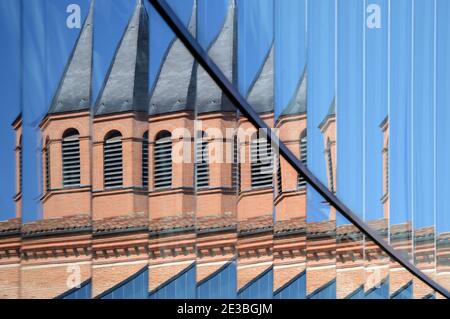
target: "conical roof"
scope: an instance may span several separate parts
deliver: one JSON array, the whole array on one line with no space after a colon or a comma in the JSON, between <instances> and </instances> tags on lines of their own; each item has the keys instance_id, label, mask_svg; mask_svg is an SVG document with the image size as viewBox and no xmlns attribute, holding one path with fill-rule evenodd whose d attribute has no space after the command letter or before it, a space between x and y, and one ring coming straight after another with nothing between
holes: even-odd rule
<instances>
[{"instance_id":1,"label":"conical roof","mask_svg":"<svg viewBox=\"0 0 450 319\"><path fill-rule=\"evenodd\" d=\"M92 63L93 22L93 2L92 0L87 17L85 20L78 38L76 42L59 83L58 88L54 96L48 112L50 114L81 111L89 109L90 105L91 91Z\"/></svg>"},{"instance_id":2,"label":"conical roof","mask_svg":"<svg viewBox=\"0 0 450 319\"><path fill-rule=\"evenodd\" d=\"M184 45L178 38L174 38L166 52L158 75L150 96L149 106L148 111L150 115L162 114L186 110L193 110L195 98L195 84L194 59ZM196 21L197 5L196 0L194 0L193 5L192 14L187 28L194 37L196 33Z\"/></svg>"},{"instance_id":3,"label":"conical roof","mask_svg":"<svg viewBox=\"0 0 450 319\"><path fill-rule=\"evenodd\" d=\"M247 100L256 112L260 113L273 112L274 106L274 48L273 43L269 50L262 66L259 72L248 93Z\"/></svg>"},{"instance_id":4,"label":"conical roof","mask_svg":"<svg viewBox=\"0 0 450 319\"><path fill-rule=\"evenodd\" d=\"M102 88L97 99L95 110L95 115L101 115L133 111L147 111L148 94L149 50L148 38L149 36L148 16L144 5L141 0L137 0L136 7L117 48Z\"/></svg>"},{"instance_id":5,"label":"conical roof","mask_svg":"<svg viewBox=\"0 0 450 319\"><path fill-rule=\"evenodd\" d=\"M308 78L307 71L307 67L305 66L301 77L297 86L297 90L296 90L295 94L289 104L283 111L280 116L295 115L306 113L307 109L307 82Z\"/></svg>"},{"instance_id":6,"label":"conical roof","mask_svg":"<svg viewBox=\"0 0 450 319\"><path fill-rule=\"evenodd\" d=\"M231 82L236 84L236 64L237 26L236 7L235 0L228 0L228 9L224 22L220 31L208 50L208 55ZM234 111L235 108L221 90L210 77L203 68L198 67L197 75L196 100L196 106L199 113L219 111Z\"/></svg>"}]
</instances>

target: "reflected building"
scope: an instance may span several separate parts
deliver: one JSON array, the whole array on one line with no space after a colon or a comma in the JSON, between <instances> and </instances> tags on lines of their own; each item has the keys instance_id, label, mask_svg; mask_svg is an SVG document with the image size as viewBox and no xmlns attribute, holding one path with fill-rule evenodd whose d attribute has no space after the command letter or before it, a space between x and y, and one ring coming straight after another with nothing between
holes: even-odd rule
<instances>
[{"instance_id":1,"label":"reflected building","mask_svg":"<svg viewBox=\"0 0 450 319\"><path fill-rule=\"evenodd\" d=\"M47 113L39 125L42 141L42 219L21 225L22 207L22 121L20 116L13 124L16 135L17 190L15 198L17 218L0 223L0 298L235 298L370 298L374 295L399 296L409 291L412 277L395 263L391 263L379 247L366 239L353 224L340 221L332 206L322 221L307 221L307 183L268 142L266 136L238 111L177 38L172 39L165 51L153 86L149 87L149 62L151 49L148 14L142 1L138 0L117 47L97 99L91 106L92 50L94 21L92 4ZM278 118L274 114L274 63L275 41L271 42L246 96L249 103L270 128L276 128L280 140L307 166L308 138L308 70L306 66L301 72L291 100ZM234 0L228 0L226 14L217 34L206 51L230 82L237 86L237 7ZM389 125L387 117L380 126L384 136L383 157L384 219L367 222L401 252L411 238L410 225L389 225ZM333 98L325 117L318 127L323 137L324 159L328 188L336 194L336 104ZM435 229L424 228L414 231L416 264L426 272L433 268ZM448 269L448 236L441 234L437 238L438 277L445 277ZM194 1L187 27L192 36L197 37L197 1ZM424 298L432 292L421 283L414 281L414 298Z\"/></svg>"},{"instance_id":2,"label":"reflected building","mask_svg":"<svg viewBox=\"0 0 450 319\"><path fill-rule=\"evenodd\" d=\"M90 110L92 67L93 19L93 7L92 4L85 20L48 111L40 124L42 152L42 177L41 181L42 193L40 200L42 207L42 219L23 224L21 228L22 243L21 247L20 298L53 298L73 288L69 278L72 270L74 282L88 282L91 277L91 260L92 238L91 215L92 211L91 154L91 140L92 136Z\"/></svg>"},{"instance_id":3,"label":"reflected building","mask_svg":"<svg viewBox=\"0 0 450 319\"><path fill-rule=\"evenodd\" d=\"M288 298L293 299L306 297L305 285L306 281L306 201L307 183L292 167L284 158L276 154L277 158L276 169L276 190L274 203L276 211L274 229L274 296L278 298ZM276 123L280 139L303 163L307 165L307 84L308 76L306 66L299 79L293 96L289 104L281 114Z\"/></svg>"}]
</instances>

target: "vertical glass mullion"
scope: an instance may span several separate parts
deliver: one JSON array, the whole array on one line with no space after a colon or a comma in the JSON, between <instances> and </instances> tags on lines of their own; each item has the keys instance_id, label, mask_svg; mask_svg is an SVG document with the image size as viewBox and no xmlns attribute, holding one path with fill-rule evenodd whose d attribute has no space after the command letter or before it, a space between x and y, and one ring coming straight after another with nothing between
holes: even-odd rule
<instances>
[{"instance_id":1,"label":"vertical glass mullion","mask_svg":"<svg viewBox=\"0 0 450 319\"><path fill-rule=\"evenodd\" d=\"M308 151L307 136L307 83L308 79L307 60L307 0L275 1L275 126L281 142L285 143L292 152L306 164ZM277 168L275 200L274 243L273 261L274 265L273 282L274 298L281 299L304 299L306 295L306 222L306 183L278 152L275 152Z\"/></svg>"},{"instance_id":2,"label":"vertical glass mullion","mask_svg":"<svg viewBox=\"0 0 450 319\"><path fill-rule=\"evenodd\" d=\"M365 65L364 88L365 92L364 109L364 150L364 179L365 183L364 194L364 220L387 241L387 233L389 213L389 125L388 108L389 98L388 93L390 62L388 57L389 51L390 21L389 0L378 0L373 2L365 1L365 19L364 23L365 35ZM386 254L368 238L364 236L365 277L364 298L371 299L388 299L389 271L389 260Z\"/></svg>"},{"instance_id":3,"label":"vertical glass mullion","mask_svg":"<svg viewBox=\"0 0 450 319\"><path fill-rule=\"evenodd\" d=\"M22 3L12 0L0 3L1 20L0 25L0 40L5 48L0 55L0 67L2 71L0 75L0 80L3 84L0 90L4 105L9 105L4 110L0 119L0 127L2 127L0 146L2 150L2 164L0 168L0 189L2 189L2 196L0 200L0 228L4 230L0 236L0 299L17 299L20 295L20 253L22 216L23 176L22 172L23 162L23 123L21 99L21 51L23 46L21 42L22 24Z\"/></svg>"},{"instance_id":4,"label":"vertical glass mullion","mask_svg":"<svg viewBox=\"0 0 450 319\"><path fill-rule=\"evenodd\" d=\"M335 0L325 1L308 1L308 71L310 75L308 85L308 120L307 124L308 142L308 167L320 180L331 188L331 185L335 185L336 149L336 132L335 128L336 118L336 68L337 28L336 21L337 9ZM336 213L313 188L308 187L306 224L306 298L332 299L336 298ZM330 158L331 165L326 166Z\"/></svg>"},{"instance_id":5,"label":"vertical glass mullion","mask_svg":"<svg viewBox=\"0 0 450 319\"><path fill-rule=\"evenodd\" d=\"M412 128L413 132L413 191L414 196L413 203L413 248L414 264L428 276L434 279L435 271L435 161L435 102L434 92L435 82L434 69L435 11L435 1L414 0L414 36L413 53L414 57L413 108ZM419 280L413 279L413 298L420 299L433 293L431 289Z\"/></svg>"},{"instance_id":6,"label":"vertical glass mullion","mask_svg":"<svg viewBox=\"0 0 450 319\"><path fill-rule=\"evenodd\" d=\"M241 191L239 195L237 209L238 238L237 243L237 298L265 299L273 297L273 243L274 185L275 177L273 170L274 164L273 149L264 147L265 133L256 129L242 114L239 119L238 131L240 136L241 156ZM238 7L238 23L239 27L238 42L238 53L239 61L238 78L239 88L250 104L270 128L274 126L274 112L273 84L274 78L274 37L273 32L274 0L269 0L237 1ZM252 165L250 153L252 149L251 144L257 148L255 155L259 160L263 160L272 154L270 163L265 163L267 167L271 166L272 182L269 186L264 183L266 171L252 172L258 165ZM257 138L262 138L261 143L251 143Z\"/></svg>"},{"instance_id":7,"label":"vertical glass mullion","mask_svg":"<svg viewBox=\"0 0 450 319\"><path fill-rule=\"evenodd\" d=\"M436 163L436 213L435 217L436 243L436 281L447 289L450 289L450 253L449 255L450 238L449 234L450 228L450 215L448 215L450 182L450 171L448 163L449 154L448 137L450 133L448 122L450 115L448 106L450 101L449 91L445 83L448 83L450 74L450 65L448 57L450 53L450 33L446 32L450 15L450 2L443 0L437 0L435 4L436 6L436 35L435 44L436 54L435 58L436 68L435 80L436 98Z\"/></svg>"},{"instance_id":8,"label":"vertical glass mullion","mask_svg":"<svg viewBox=\"0 0 450 319\"><path fill-rule=\"evenodd\" d=\"M197 266L196 281L196 297L202 299L233 299L237 297L236 256L237 228L237 216L238 180L237 163L238 148L237 123L237 109L231 106L219 88L197 63L196 68L197 75L196 89L198 93L195 108L196 117L195 128L196 198L197 209L196 214L196 262ZM207 0L198 0L197 30L196 39L231 82L236 85L236 63L237 7L234 1L224 0L212 3Z\"/></svg>"},{"instance_id":9,"label":"vertical glass mullion","mask_svg":"<svg viewBox=\"0 0 450 319\"><path fill-rule=\"evenodd\" d=\"M83 83L90 85L92 37L92 28L91 24L92 12L88 2L79 1L81 25L75 30L70 30L59 21L64 21L66 12L64 4L51 1L39 1L23 7L21 20L22 26L21 40L23 45L21 58L22 74L21 85L23 105L21 128L24 138L23 166L24 186L21 202L24 212L21 230L21 240L20 297L25 298L55 298L84 287L88 288L91 275L91 256L89 247L91 238L90 190L82 190L76 206L70 192L62 192L57 195L56 189L63 189L62 136L65 130L71 128L72 122L59 119L53 114L61 113L63 118L66 112L57 111L62 103L67 103L67 96L62 88L65 79L71 77L67 82L76 83L75 77ZM73 97L80 100L80 113L76 114L77 122L89 131L89 103L86 99L90 96L89 87L77 90ZM74 74L66 71L75 69L73 62L76 48L84 53L82 72ZM86 169L82 176L87 182L90 178L90 170ZM49 245L42 245L42 238L51 238ZM78 224L74 231L68 236L69 230L74 224ZM85 288L84 298L90 298L89 290ZM38 55L28 55L32 50ZM81 38L85 39L80 44L77 40ZM59 231L54 231L56 223Z\"/></svg>"},{"instance_id":10,"label":"vertical glass mullion","mask_svg":"<svg viewBox=\"0 0 450 319\"><path fill-rule=\"evenodd\" d=\"M391 1L391 21L397 21L391 25L390 40L390 89L389 134L390 190L389 243L407 259L412 260L412 236L411 227L413 212L413 199L412 186L413 182L412 161L412 131L413 97L412 93L413 73L412 67L413 63L413 19L413 2L408 0ZM391 260L389 279L390 283L389 292L391 298L395 297L401 290L411 284L411 276L397 263Z\"/></svg>"},{"instance_id":11,"label":"vertical glass mullion","mask_svg":"<svg viewBox=\"0 0 450 319\"><path fill-rule=\"evenodd\" d=\"M359 217L363 218L364 192L364 115L364 92L363 82L364 76L364 68L363 64L364 58L364 1L356 0L337 1L337 72L337 128L337 174L336 193ZM362 298L359 292L365 281L363 250L363 237L361 232L345 218L337 213L336 222L336 277L336 295L337 299L352 298Z\"/></svg>"},{"instance_id":12,"label":"vertical glass mullion","mask_svg":"<svg viewBox=\"0 0 450 319\"><path fill-rule=\"evenodd\" d=\"M149 106L149 214L150 228L149 251L149 299L196 299L196 229L197 207L195 180L195 136L196 114L194 106L195 91L194 74L196 68L194 59L189 52L152 7L150 5L150 42L151 54L154 58L150 73L151 87ZM197 1L168 1L194 37L196 33L197 21ZM156 157L166 155L166 163L170 162L169 168L159 161L163 170L172 169L170 185L167 178L157 179L155 167ZM158 138L163 135L170 139L171 154L159 152L162 148L156 145ZM171 87L171 93L167 94L167 89Z\"/></svg>"}]
</instances>

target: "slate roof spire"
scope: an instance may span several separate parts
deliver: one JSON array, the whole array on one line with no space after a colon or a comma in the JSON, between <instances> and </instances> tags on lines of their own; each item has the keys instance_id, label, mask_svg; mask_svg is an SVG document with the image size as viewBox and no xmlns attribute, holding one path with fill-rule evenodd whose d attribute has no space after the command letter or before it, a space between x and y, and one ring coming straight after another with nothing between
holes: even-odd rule
<instances>
[{"instance_id":1,"label":"slate roof spire","mask_svg":"<svg viewBox=\"0 0 450 319\"><path fill-rule=\"evenodd\" d=\"M307 66L305 65L302 75L297 86L297 90L296 90L295 94L287 107L282 112L281 116L292 115L296 115L306 113L307 109L307 83L308 77L307 70Z\"/></svg>"},{"instance_id":2,"label":"slate roof spire","mask_svg":"<svg viewBox=\"0 0 450 319\"><path fill-rule=\"evenodd\" d=\"M274 106L274 46L273 41L270 48L262 66L259 71L257 76L250 88L249 92L247 96L247 100L257 113L262 113L273 112Z\"/></svg>"},{"instance_id":3,"label":"slate roof spire","mask_svg":"<svg viewBox=\"0 0 450 319\"><path fill-rule=\"evenodd\" d=\"M334 116L335 114L335 99L336 99L334 95L331 105L330 103L330 106L328 110L327 116Z\"/></svg>"},{"instance_id":4,"label":"slate roof spire","mask_svg":"<svg viewBox=\"0 0 450 319\"><path fill-rule=\"evenodd\" d=\"M236 85L236 79L237 73L236 69L237 63L237 26L236 5L235 0L228 0L228 6L227 13L220 31L208 49L208 55L230 81ZM235 111L236 109L226 97L221 90L210 77L203 68L199 66L197 73L197 86L196 105L199 113L218 111Z\"/></svg>"},{"instance_id":5,"label":"slate roof spire","mask_svg":"<svg viewBox=\"0 0 450 319\"><path fill-rule=\"evenodd\" d=\"M194 59L181 41L175 37L169 46L162 61L161 67L150 96L148 111L150 115L160 114L188 110L193 110L195 98L195 84ZM194 0L191 17L187 28L194 37L196 35L197 13L197 1Z\"/></svg>"},{"instance_id":6,"label":"slate roof spire","mask_svg":"<svg viewBox=\"0 0 450 319\"><path fill-rule=\"evenodd\" d=\"M89 11L65 68L64 72L60 80L58 88L53 98L49 109L48 114L52 114L68 112L74 112L86 110L90 109L91 87L92 65L93 20L94 1L92 0L90 6Z\"/></svg>"},{"instance_id":7,"label":"slate roof spire","mask_svg":"<svg viewBox=\"0 0 450 319\"><path fill-rule=\"evenodd\" d=\"M336 97L334 96L332 101L330 104L329 108L325 117L319 125L319 129L323 130L321 129L324 127L328 120L334 118L336 115L336 100L335 102Z\"/></svg>"},{"instance_id":8,"label":"slate roof spire","mask_svg":"<svg viewBox=\"0 0 450 319\"><path fill-rule=\"evenodd\" d=\"M101 115L125 112L147 112L148 92L149 54L149 37L148 14L141 0L137 0L133 14L119 43L95 105L95 115Z\"/></svg>"}]
</instances>

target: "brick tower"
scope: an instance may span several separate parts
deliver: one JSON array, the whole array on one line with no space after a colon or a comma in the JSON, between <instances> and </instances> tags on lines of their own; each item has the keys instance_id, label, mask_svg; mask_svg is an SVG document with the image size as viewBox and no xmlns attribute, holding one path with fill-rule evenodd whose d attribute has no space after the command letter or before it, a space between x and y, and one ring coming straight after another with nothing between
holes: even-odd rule
<instances>
[{"instance_id":1,"label":"brick tower","mask_svg":"<svg viewBox=\"0 0 450 319\"><path fill-rule=\"evenodd\" d=\"M90 107L91 93L93 17L93 3L90 8L56 91L48 112L40 124L43 143L42 155L43 171L43 193L41 200L43 211L43 219L22 225L21 270L20 294L22 298L53 298L90 279L91 273L90 253L91 237L90 219L91 215L91 155L90 151L91 141Z\"/></svg>"},{"instance_id":2,"label":"brick tower","mask_svg":"<svg viewBox=\"0 0 450 319\"><path fill-rule=\"evenodd\" d=\"M134 10L117 47L107 74L95 104L93 120L93 148L92 152L93 162L93 189L92 193L93 209L93 258L92 297L102 297L126 278L147 267L148 223L148 193L146 152L148 148L148 123L147 116L148 94L149 45L148 14L141 0L137 0Z\"/></svg>"},{"instance_id":3,"label":"brick tower","mask_svg":"<svg viewBox=\"0 0 450 319\"><path fill-rule=\"evenodd\" d=\"M324 152L328 182L329 191L336 192L336 120L335 101L335 97L330 105L326 116L319 126L319 128L323 135L325 152ZM334 208L330 208L330 220L336 220L336 213Z\"/></svg>"},{"instance_id":4,"label":"brick tower","mask_svg":"<svg viewBox=\"0 0 450 319\"><path fill-rule=\"evenodd\" d=\"M149 288L152 296L157 297L171 281L181 276L192 276L194 280L187 283L177 293L180 298L186 298L195 295L195 243L196 239L195 222L194 149L195 87L194 59L178 38L174 38L170 44L165 54L155 83L151 91L148 107L149 139L149 190L148 197L150 229L149 258L149 269L150 277ZM197 6L194 0L191 16L187 26L190 32L194 37L196 33L196 20Z\"/></svg>"},{"instance_id":5,"label":"brick tower","mask_svg":"<svg viewBox=\"0 0 450 319\"><path fill-rule=\"evenodd\" d=\"M240 153L240 174L241 178L237 217L238 221L238 243L237 247L238 261L238 294L244 297L253 284L260 280L269 281L272 275L273 219L274 204L273 185L274 176L273 171L273 148L269 144L263 132L258 131L244 116L239 119L239 135ZM274 45L272 41L264 61L247 95L247 100L269 127L273 129L274 121L273 111L274 107L273 93L274 81Z\"/></svg>"},{"instance_id":6,"label":"brick tower","mask_svg":"<svg viewBox=\"0 0 450 319\"><path fill-rule=\"evenodd\" d=\"M90 10L59 85L48 112L40 124L43 143L42 159L44 176L43 183L43 196L41 200L43 208L43 219L83 214L91 215L91 134L90 111L92 66L93 9L92 4Z\"/></svg>"},{"instance_id":7,"label":"brick tower","mask_svg":"<svg viewBox=\"0 0 450 319\"><path fill-rule=\"evenodd\" d=\"M275 204L276 214L274 229L274 294L280 291L288 284L296 280L303 280L306 260L305 256L306 242L306 182L292 167L284 158L280 157L276 164L277 176ZM290 102L277 120L276 126L279 130L279 139L299 158L306 164L307 160L307 72L306 65L298 82L297 88Z\"/></svg>"},{"instance_id":8,"label":"brick tower","mask_svg":"<svg viewBox=\"0 0 450 319\"><path fill-rule=\"evenodd\" d=\"M237 197L238 191L238 167L237 158L238 154L237 119L236 109L204 70L196 64L195 68L196 76L196 100L195 104L197 112L196 141L196 197L197 243L197 281L199 286L225 269L235 276L235 268L236 220ZM222 26L218 34L208 50L208 56L214 61L230 82L237 86L237 24L236 5L234 0L229 0L227 12ZM230 290L236 291L235 284Z\"/></svg>"},{"instance_id":9,"label":"brick tower","mask_svg":"<svg viewBox=\"0 0 450 319\"><path fill-rule=\"evenodd\" d=\"M335 293L336 277L336 216L334 208L330 208L329 216L319 221L312 221L307 223L306 235L307 239L306 248L307 259L306 272L306 289L307 295L312 296L320 295L323 291ZM325 117L319 126L323 136L325 152L324 152L328 182L328 186L331 191L335 193L335 149L336 134L335 129L336 116L335 111L335 99L333 99L329 106L327 113Z\"/></svg>"}]
</instances>

